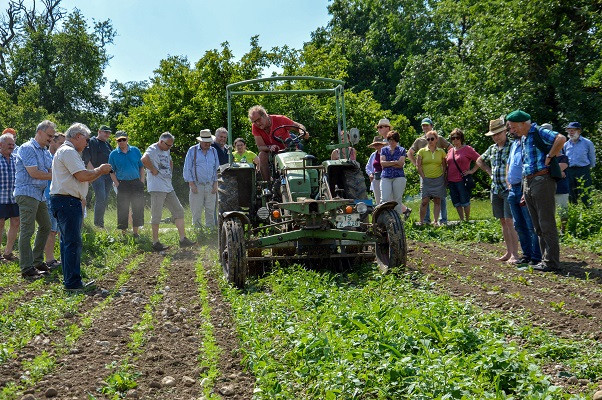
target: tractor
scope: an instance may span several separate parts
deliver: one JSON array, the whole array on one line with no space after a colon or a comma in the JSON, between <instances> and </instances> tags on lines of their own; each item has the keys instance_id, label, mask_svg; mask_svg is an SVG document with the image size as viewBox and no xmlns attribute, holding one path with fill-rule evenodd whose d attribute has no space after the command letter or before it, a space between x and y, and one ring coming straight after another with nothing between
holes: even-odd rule
<instances>
[{"instance_id":1,"label":"tractor","mask_svg":"<svg viewBox=\"0 0 602 400\"><path fill-rule=\"evenodd\" d=\"M326 146L329 150L340 149L341 159L320 162L312 155L302 150L301 142L306 132L298 127L299 136L289 133L284 149L270 157L271 180L265 182L252 164L231 162L221 166L218 175L218 220L220 261L228 281L240 288L244 287L249 271L249 265L260 265L277 261L281 264L294 262L321 265L326 261L349 266L376 260L382 272L405 265L407 249L404 225L395 209L396 202L388 202L375 206L367 196L363 170L356 161L348 159L348 147L359 143L359 131L354 128L347 131L344 103L344 82L336 79L299 76L282 76L249 80L231 84L226 87L228 110L228 141L232 144L231 101L233 96L268 94L284 95L317 93L335 95L336 132L349 132L349 140L344 142L337 133L339 143ZM322 89L276 90L262 91L243 89L249 86L271 81L314 81L330 87ZM276 133L281 130L287 131L291 126L278 126L271 132L275 140L283 140Z\"/></svg>"}]
</instances>

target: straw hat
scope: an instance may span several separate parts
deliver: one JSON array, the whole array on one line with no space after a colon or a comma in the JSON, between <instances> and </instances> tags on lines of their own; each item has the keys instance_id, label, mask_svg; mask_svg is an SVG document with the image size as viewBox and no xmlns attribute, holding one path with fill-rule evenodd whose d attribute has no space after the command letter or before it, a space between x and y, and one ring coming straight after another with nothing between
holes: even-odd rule
<instances>
[{"instance_id":1,"label":"straw hat","mask_svg":"<svg viewBox=\"0 0 602 400\"><path fill-rule=\"evenodd\" d=\"M383 146L387 144L386 140L380 136L375 136L372 143L367 146L373 148L374 148L379 145L381 145Z\"/></svg>"}]
</instances>

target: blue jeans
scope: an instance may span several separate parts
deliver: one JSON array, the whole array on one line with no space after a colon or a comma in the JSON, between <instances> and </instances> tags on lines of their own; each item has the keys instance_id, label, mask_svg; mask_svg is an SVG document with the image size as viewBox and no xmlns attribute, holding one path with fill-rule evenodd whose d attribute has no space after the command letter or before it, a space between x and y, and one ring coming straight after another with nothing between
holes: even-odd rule
<instances>
[{"instance_id":1,"label":"blue jeans","mask_svg":"<svg viewBox=\"0 0 602 400\"><path fill-rule=\"evenodd\" d=\"M514 184L510 190L508 196L508 202L510 206L514 224L524 256L534 261L539 262L542 257L539 244L539 240L534 230L533 224L527 206L520 206L520 203L522 195L522 184Z\"/></svg>"},{"instance_id":2,"label":"blue jeans","mask_svg":"<svg viewBox=\"0 0 602 400\"><path fill-rule=\"evenodd\" d=\"M95 194L94 217L94 225L100 227L104 227L104 217L107 206L108 201L108 197L112 188L112 181L109 175L104 175L92 182L92 184Z\"/></svg>"},{"instance_id":3,"label":"blue jeans","mask_svg":"<svg viewBox=\"0 0 602 400\"><path fill-rule=\"evenodd\" d=\"M81 263L82 241L81 230L83 218L83 210L81 201L74 197L53 195L51 198L51 208L58 223L60 235L60 251L64 282L65 289L74 289L82 286L81 273Z\"/></svg>"}]
</instances>

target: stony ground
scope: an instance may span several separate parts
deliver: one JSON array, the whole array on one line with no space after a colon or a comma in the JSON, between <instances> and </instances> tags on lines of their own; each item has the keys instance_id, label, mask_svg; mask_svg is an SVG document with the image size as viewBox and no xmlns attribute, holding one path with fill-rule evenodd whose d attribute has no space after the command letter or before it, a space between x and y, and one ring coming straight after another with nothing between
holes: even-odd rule
<instances>
[{"instance_id":1,"label":"stony ground","mask_svg":"<svg viewBox=\"0 0 602 400\"><path fill-rule=\"evenodd\" d=\"M63 351L58 351L66 333L60 327L72 324L85 325L85 318L114 290L120 268L99 281L99 289L86 296L76 313L66 313L57 330L48 334L39 334L18 352L17 357L0 365L0 385L4 386L19 379L28 373L22 365L45 352L56 357L55 367L32 387L26 387L18 398L39 399L50 397L62 399L78 399L107 398L98 391L105 385L112 368L127 359L136 371L138 386L128 394L128 398L163 399L204 399L202 375L206 372L202 366L203 335L200 328L204 323L195 267L200 263L208 284L206 290L215 341L220 350L217 364L218 374L210 391L223 399L251 399L254 387L254 377L244 370L238 350L239 345L228 303L222 298L215 275L216 249L214 243L207 246L169 252L172 261L167 265L165 281L157 289L159 272L166 254L147 253L126 282L114 295L76 342ZM590 337L602 341L602 266L599 254L563 249L561 271L554 273L519 271L513 266L494 260L503 251L500 245L460 244L453 248L442 244L409 242L409 268L429 276L437 290L471 301L486 310L495 310L526 315L535 324L546 327L564 337ZM151 308L155 327L146 333L143 347L137 355L130 355L130 336L141 319L153 294L158 292L162 299ZM1 296L12 290L26 290L20 302L30 301L36 294L23 280L12 286L2 288Z\"/></svg>"}]
</instances>

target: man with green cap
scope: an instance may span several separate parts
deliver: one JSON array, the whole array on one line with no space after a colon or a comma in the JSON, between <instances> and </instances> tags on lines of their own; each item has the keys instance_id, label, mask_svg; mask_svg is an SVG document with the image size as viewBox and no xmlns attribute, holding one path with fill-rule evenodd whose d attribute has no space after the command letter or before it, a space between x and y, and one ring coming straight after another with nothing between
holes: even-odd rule
<instances>
[{"instance_id":1,"label":"man with green cap","mask_svg":"<svg viewBox=\"0 0 602 400\"><path fill-rule=\"evenodd\" d=\"M555 202L556 182L551 175L550 164L554 157L558 156L566 140L564 136L556 132L539 127L536 123L531 123L531 115L521 110L515 110L506 116L511 132L521 138L522 143L523 171L523 195L531 216L535 230L539 238L539 242L542 253L542 261L532 269L545 272L559 270L560 266L559 253L559 242L555 216Z\"/></svg>"}]
</instances>

